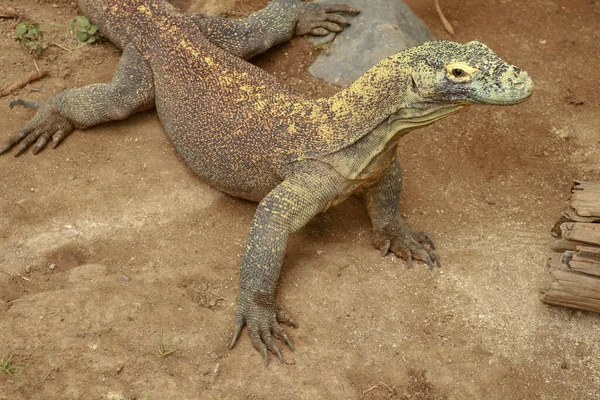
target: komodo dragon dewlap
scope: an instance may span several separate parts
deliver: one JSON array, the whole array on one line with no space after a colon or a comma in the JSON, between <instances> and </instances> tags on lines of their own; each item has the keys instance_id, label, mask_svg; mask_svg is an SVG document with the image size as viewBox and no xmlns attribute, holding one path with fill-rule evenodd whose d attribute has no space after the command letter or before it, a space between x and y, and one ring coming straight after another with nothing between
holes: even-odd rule
<instances>
[{"instance_id":1,"label":"komodo dragon dewlap","mask_svg":"<svg viewBox=\"0 0 600 400\"><path fill-rule=\"evenodd\" d=\"M231 195L259 202L241 264L238 303L231 349L245 324L252 342L267 364L269 350L283 360L276 338L294 347L280 323L296 324L290 315L275 303L275 294L289 235L304 226L316 214L354 194L362 196L373 226L374 245L385 255L390 252L406 259L409 266L414 258L426 262L430 268L439 263L432 240L424 232L414 232L398 213L402 173L395 153L401 137L412 130L430 124L471 104L513 105L528 99L534 86L527 73L499 58L493 51L478 41L462 44L446 41L427 42L384 59L346 89L329 98L310 100L267 73L223 50L252 47L237 35L239 25L214 21L210 33L202 28L202 18L182 14L160 0L105 0L84 2L83 7L109 38L125 48L116 76L111 83L64 91L46 103L16 102L40 108L25 128L10 138L0 152L5 152L19 142L18 155L35 142L34 151L41 149L54 135L60 140L73 129L124 117L155 104L162 125L178 151L191 168L209 184ZM330 12L355 11L344 6L315 6L291 0L274 1L263 11L277 12L297 30L308 20L301 32L341 29L342 18ZM259 49L265 45L252 42ZM278 35L267 34L268 40Z\"/></svg>"}]
</instances>

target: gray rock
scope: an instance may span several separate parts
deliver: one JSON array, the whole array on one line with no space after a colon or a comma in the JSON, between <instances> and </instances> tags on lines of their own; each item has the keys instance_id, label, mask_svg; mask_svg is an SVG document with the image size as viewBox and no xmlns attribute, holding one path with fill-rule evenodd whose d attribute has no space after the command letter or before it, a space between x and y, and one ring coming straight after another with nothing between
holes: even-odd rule
<instances>
[{"instance_id":1,"label":"gray rock","mask_svg":"<svg viewBox=\"0 0 600 400\"><path fill-rule=\"evenodd\" d=\"M309 72L314 76L323 79L329 83L345 87L349 85L371 67L383 59L404 49L435 39L426 25L400 0L318 0L314 2L327 4L344 3L361 10L361 13L351 19L352 24L337 36L327 51L322 53L309 68ZM320 38L311 39L315 45L322 45L324 40Z\"/></svg>"}]
</instances>

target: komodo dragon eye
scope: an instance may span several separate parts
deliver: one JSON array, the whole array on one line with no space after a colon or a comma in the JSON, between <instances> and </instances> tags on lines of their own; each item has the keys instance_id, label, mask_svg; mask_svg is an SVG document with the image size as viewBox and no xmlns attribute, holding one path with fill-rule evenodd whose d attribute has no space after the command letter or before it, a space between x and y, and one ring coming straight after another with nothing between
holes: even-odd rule
<instances>
[{"instance_id":1,"label":"komodo dragon eye","mask_svg":"<svg viewBox=\"0 0 600 400\"><path fill-rule=\"evenodd\" d=\"M452 69L452 75L455 77L463 77L465 75L465 71L461 69L457 68L453 68L455 69Z\"/></svg>"},{"instance_id":2,"label":"komodo dragon eye","mask_svg":"<svg viewBox=\"0 0 600 400\"><path fill-rule=\"evenodd\" d=\"M446 70L449 77L457 82L469 82L473 75L478 69L464 62L453 62L446 65Z\"/></svg>"}]
</instances>

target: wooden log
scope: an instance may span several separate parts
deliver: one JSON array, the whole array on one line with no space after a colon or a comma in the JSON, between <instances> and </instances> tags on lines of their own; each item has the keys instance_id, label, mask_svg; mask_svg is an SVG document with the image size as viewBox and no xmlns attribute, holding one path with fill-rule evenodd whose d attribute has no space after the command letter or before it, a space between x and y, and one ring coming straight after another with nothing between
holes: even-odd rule
<instances>
[{"instance_id":1,"label":"wooden log","mask_svg":"<svg viewBox=\"0 0 600 400\"><path fill-rule=\"evenodd\" d=\"M0 18L17 18L23 20L31 20L23 11L8 6L4 6L0 5Z\"/></svg>"},{"instance_id":2,"label":"wooden log","mask_svg":"<svg viewBox=\"0 0 600 400\"><path fill-rule=\"evenodd\" d=\"M562 306L596 312L600 312L600 183L594 183L574 181L571 196L565 205L562 216L552 230L552 235L558 239L550 243L551 251L548 256L548 265L551 271L552 281L548 287L543 290L540 298L543 303Z\"/></svg>"},{"instance_id":3,"label":"wooden log","mask_svg":"<svg viewBox=\"0 0 600 400\"><path fill-rule=\"evenodd\" d=\"M572 270L594 276L600 277L600 265L585 262L570 261L569 266Z\"/></svg>"},{"instance_id":4,"label":"wooden log","mask_svg":"<svg viewBox=\"0 0 600 400\"><path fill-rule=\"evenodd\" d=\"M600 277L600 248L583 246L579 246L577 251L566 251L562 259L562 263L567 265L571 270L595 276Z\"/></svg>"},{"instance_id":5,"label":"wooden log","mask_svg":"<svg viewBox=\"0 0 600 400\"><path fill-rule=\"evenodd\" d=\"M593 223L573 222L566 222L560 225L562 236L564 239L589 244L600 246L600 224Z\"/></svg>"},{"instance_id":6,"label":"wooden log","mask_svg":"<svg viewBox=\"0 0 600 400\"><path fill-rule=\"evenodd\" d=\"M557 269L551 272L551 274L554 280L549 287L542 292L541 301L546 304L556 305L596 312L600 312L600 279L584 274L562 269Z\"/></svg>"},{"instance_id":7,"label":"wooden log","mask_svg":"<svg viewBox=\"0 0 600 400\"><path fill-rule=\"evenodd\" d=\"M558 239L553 241L549 244L550 250L551 250L555 252L562 252L567 250L571 250L573 251L577 250L578 243L564 239Z\"/></svg>"},{"instance_id":8,"label":"wooden log","mask_svg":"<svg viewBox=\"0 0 600 400\"><path fill-rule=\"evenodd\" d=\"M583 222L596 222L600 221L600 183L594 183L578 181L574 181L572 188L572 195L566 203L563 212L563 216L568 220Z\"/></svg>"},{"instance_id":9,"label":"wooden log","mask_svg":"<svg viewBox=\"0 0 600 400\"><path fill-rule=\"evenodd\" d=\"M550 252L547 257L547 265L552 269L558 269L563 268L562 263L564 253L560 252Z\"/></svg>"}]
</instances>

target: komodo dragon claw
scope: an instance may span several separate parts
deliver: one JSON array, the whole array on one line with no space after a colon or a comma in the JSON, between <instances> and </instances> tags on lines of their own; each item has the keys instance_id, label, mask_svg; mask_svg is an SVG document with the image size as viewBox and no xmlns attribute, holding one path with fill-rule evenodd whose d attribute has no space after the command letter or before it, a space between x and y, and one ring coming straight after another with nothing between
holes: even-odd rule
<instances>
[{"instance_id":1,"label":"komodo dragon claw","mask_svg":"<svg viewBox=\"0 0 600 400\"><path fill-rule=\"evenodd\" d=\"M390 252L396 256L407 261L408 268L412 268L413 264L413 259L417 259L426 263L431 271L434 269L434 262L438 267L442 267L439 258L435 251L435 244L429 235L425 232L413 232L411 228L406 224L401 223L396 227L386 226L374 233L374 246L380 250L382 256L386 256Z\"/></svg>"},{"instance_id":2,"label":"komodo dragon claw","mask_svg":"<svg viewBox=\"0 0 600 400\"><path fill-rule=\"evenodd\" d=\"M232 349L240 334L244 325L248 325L248 332L252 343L256 350L262 355L265 366L268 366L268 351L273 352L278 358L281 364L283 362L283 356L277 345L275 338L279 339L285 342L290 349L294 352L294 347L285 330L281 327L280 323L284 323L295 328L299 327L288 312L265 299L264 296L248 295L244 293L240 293L239 299L241 300L236 317L236 322L233 336L228 348Z\"/></svg>"},{"instance_id":3,"label":"komodo dragon claw","mask_svg":"<svg viewBox=\"0 0 600 400\"><path fill-rule=\"evenodd\" d=\"M360 11L344 4L336 4L330 5L310 3L302 3L302 10L299 15L296 27L295 35L302 35L325 36L332 32L339 32L343 30L343 25L350 25L350 21L337 13L345 13L354 15L359 13Z\"/></svg>"},{"instance_id":4,"label":"komodo dragon claw","mask_svg":"<svg viewBox=\"0 0 600 400\"><path fill-rule=\"evenodd\" d=\"M52 101L44 102L31 102L20 99L15 99L9 105L9 107L20 106L38 110L34 117L26 124L24 128L13 134L9 138L0 148L0 155L11 149L15 144L19 143L15 156L21 155L32 145L33 153L36 154L52 139L52 147L55 148L74 128L70 121L60 114L56 106Z\"/></svg>"}]
</instances>

